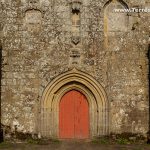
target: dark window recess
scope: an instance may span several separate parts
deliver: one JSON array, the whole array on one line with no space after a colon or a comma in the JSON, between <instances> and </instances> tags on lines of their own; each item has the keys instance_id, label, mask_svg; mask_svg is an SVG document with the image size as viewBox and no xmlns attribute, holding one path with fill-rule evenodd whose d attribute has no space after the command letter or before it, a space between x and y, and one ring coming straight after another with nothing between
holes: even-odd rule
<instances>
[{"instance_id":1,"label":"dark window recess","mask_svg":"<svg viewBox=\"0 0 150 150\"><path fill-rule=\"evenodd\" d=\"M80 14L80 10L74 9L72 9L72 13L75 14L79 15Z\"/></svg>"}]
</instances>

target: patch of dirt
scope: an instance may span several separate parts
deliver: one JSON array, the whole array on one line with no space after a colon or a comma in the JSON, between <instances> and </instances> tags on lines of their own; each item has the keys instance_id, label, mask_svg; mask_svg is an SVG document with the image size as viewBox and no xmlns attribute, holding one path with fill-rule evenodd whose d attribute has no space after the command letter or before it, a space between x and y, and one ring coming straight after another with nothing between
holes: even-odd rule
<instances>
[{"instance_id":1,"label":"patch of dirt","mask_svg":"<svg viewBox=\"0 0 150 150\"><path fill-rule=\"evenodd\" d=\"M113 145L101 144L88 142L78 141L61 141L59 142L52 142L48 144L44 145L43 143L43 145L32 143L1 143L0 145L0 149L5 150L150 150L150 145Z\"/></svg>"}]
</instances>

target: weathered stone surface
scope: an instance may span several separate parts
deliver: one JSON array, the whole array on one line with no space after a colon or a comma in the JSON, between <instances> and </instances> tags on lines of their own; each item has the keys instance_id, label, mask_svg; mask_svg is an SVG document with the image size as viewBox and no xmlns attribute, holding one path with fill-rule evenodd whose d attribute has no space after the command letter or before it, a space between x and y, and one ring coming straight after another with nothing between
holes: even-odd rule
<instances>
[{"instance_id":1,"label":"weathered stone surface","mask_svg":"<svg viewBox=\"0 0 150 150\"><path fill-rule=\"evenodd\" d=\"M145 135L149 127L149 114L148 71L148 61L147 54L150 41L149 35L150 31L150 13L132 13L128 15L122 14L109 15L111 7L119 4L119 8L124 8L124 5L118 1L112 1L105 7L107 0L82 0L80 8L80 17L81 21L80 26L79 42L75 45L72 41L73 35L72 31L71 8L70 0L41 0L37 1L19 0L0 0L0 37L2 48L2 83L1 87L2 91L2 124L6 126L10 126L12 131L16 128L18 132L29 133L38 133L39 109L39 102L42 94L47 85L55 78L59 75L69 70L74 67L89 74L97 80L103 87L107 95L109 106L110 132L117 133L129 132L138 133ZM124 0L128 7L131 8L136 6L144 8L148 5L148 0ZM72 53L74 49L77 49L76 53ZM117 15L118 18L115 22L114 20Z\"/></svg>"}]
</instances>

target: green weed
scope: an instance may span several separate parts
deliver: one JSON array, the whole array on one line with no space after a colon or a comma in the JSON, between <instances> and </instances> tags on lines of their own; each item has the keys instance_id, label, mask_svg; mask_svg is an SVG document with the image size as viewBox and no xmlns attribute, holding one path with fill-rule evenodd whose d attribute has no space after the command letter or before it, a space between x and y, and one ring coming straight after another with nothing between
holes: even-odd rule
<instances>
[{"instance_id":1,"label":"green weed","mask_svg":"<svg viewBox=\"0 0 150 150\"><path fill-rule=\"evenodd\" d=\"M128 140L124 138L120 138L116 140L116 143L122 145L130 144L129 140Z\"/></svg>"},{"instance_id":2,"label":"green weed","mask_svg":"<svg viewBox=\"0 0 150 150\"><path fill-rule=\"evenodd\" d=\"M7 148L11 147L11 144L7 142L2 142L4 143L0 143L0 148Z\"/></svg>"}]
</instances>

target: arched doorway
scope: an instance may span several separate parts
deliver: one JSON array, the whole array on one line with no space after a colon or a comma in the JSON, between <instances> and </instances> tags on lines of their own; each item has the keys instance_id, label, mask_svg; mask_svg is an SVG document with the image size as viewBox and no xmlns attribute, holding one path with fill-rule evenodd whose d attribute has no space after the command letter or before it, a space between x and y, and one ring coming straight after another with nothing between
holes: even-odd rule
<instances>
[{"instance_id":1,"label":"arched doorway","mask_svg":"<svg viewBox=\"0 0 150 150\"><path fill-rule=\"evenodd\" d=\"M85 139L89 138L89 108L88 104L87 99L82 93L76 90L72 90L68 92L61 98L61 100L59 106L59 138L64 139Z\"/></svg>"},{"instance_id":2,"label":"arched doorway","mask_svg":"<svg viewBox=\"0 0 150 150\"><path fill-rule=\"evenodd\" d=\"M86 73L85 73L74 68L73 70L64 73L55 78L55 79L48 84L43 93L41 98L40 105L40 118L38 114L38 118L40 119L40 124L38 125L39 133L44 137L60 138L59 127L59 105L63 96L70 91L74 90L78 91L84 95L85 96L88 103L89 113L89 138L93 138L97 136L109 135L109 105L105 91L101 84L100 84L91 76Z\"/></svg>"}]
</instances>

